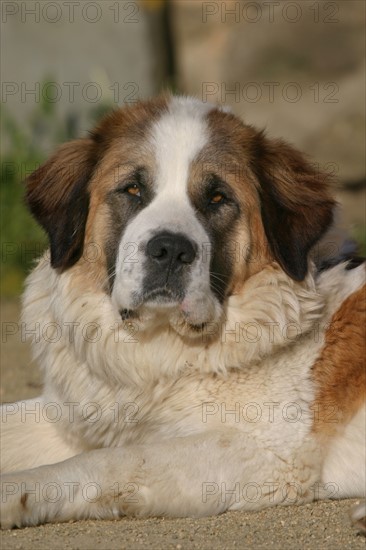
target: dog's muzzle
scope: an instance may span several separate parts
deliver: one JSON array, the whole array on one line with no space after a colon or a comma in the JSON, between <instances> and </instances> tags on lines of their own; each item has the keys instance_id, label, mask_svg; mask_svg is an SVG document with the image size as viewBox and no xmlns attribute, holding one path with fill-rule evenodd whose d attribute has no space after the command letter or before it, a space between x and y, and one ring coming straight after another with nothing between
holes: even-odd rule
<instances>
[{"instance_id":1,"label":"dog's muzzle","mask_svg":"<svg viewBox=\"0 0 366 550\"><path fill-rule=\"evenodd\" d=\"M181 300L184 295L187 274L197 255L197 246L183 234L164 231L157 234L149 240L146 246L146 262L145 264L146 274L143 286L144 300L153 300L157 299L167 301Z\"/></svg>"}]
</instances>

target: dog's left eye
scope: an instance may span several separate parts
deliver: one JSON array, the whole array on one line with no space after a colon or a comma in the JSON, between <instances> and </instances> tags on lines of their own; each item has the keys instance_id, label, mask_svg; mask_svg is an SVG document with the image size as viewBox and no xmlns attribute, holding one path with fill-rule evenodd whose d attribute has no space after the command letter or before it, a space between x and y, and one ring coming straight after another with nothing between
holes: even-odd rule
<instances>
[{"instance_id":1,"label":"dog's left eye","mask_svg":"<svg viewBox=\"0 0 366 550\"><path fill-rule=\"evenodd\" d=\"M221 193L219 192L215 192L210 199L209 203L213 205L217 205L222 203L224 202L226 197Z\"/></svg>"},{"instance_id":2,"label":"dog's left eye","mask_svg":"<svg viewBox=\"0 0 366 550\"><path fill-rule=\"evenodd\" d=\"M130 184L125 188L125 192L126 192L131 195L137 197L141 198L141 192L140 187L136 184Z\"/></svg>"}]
</instances>

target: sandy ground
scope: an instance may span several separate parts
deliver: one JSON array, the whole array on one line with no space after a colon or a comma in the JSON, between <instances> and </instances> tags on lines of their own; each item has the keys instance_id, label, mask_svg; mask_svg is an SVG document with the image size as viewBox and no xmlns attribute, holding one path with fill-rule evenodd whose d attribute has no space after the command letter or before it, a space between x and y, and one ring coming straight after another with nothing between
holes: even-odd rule
<instances>
[{"instance_id":1,"label":"sandy ground","mask_svg":"<svg viewBox=\"0 0 366 550\"><path fill-rule=\"evenodd\" d=\"M56 524L2 532L1 549L50 549L97 550L108 549L191 549L230 550L235 548L288 550L301 549L351 550L366 549L365 539L352 528L349 519L349 508L354 501L321 502L300 506L272 508L256 513L230 512L217 517L198 519L167 519L161 518L139 519L123 519L116 521L87 521L63 524ZM1 312L3 334L1 354L1 399L5 402L39 395L41 389L41 378L36 366L31 362L28 344L21 342L19 331L12 335L5 333L16 332L19 319L19 305L13 302L3 302Z\"/></svg>"}]
</instances>

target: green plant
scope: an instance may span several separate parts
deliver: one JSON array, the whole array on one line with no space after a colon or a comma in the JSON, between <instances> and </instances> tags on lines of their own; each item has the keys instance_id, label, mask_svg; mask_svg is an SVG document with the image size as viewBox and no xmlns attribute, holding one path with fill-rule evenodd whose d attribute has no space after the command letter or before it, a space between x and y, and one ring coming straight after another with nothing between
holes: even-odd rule
<instances>
[{"instance_id":1,"label":"green plant","mask_svg":"<svg viewBox=\"0 0 366 550\"><path fill-rule=\"evenodd\" d=\"M3 148L0 173L1 227L1 296L14 296L20 293L24 278L31 268L35 259L39 257L47 246L47 237L28 211L24 199L24 179L42 163L57 144L76 137L78 133L78 117L73 112L63 118L58 114L57 104L43 97L41 101L25 123L19 124L4 105L1 108L1 127ZM101 103L89 111L88 116L92 124L99 119L111 106ZM49 78L44 80L42 87L55 80Z\"/></svg>"}]
</instances>

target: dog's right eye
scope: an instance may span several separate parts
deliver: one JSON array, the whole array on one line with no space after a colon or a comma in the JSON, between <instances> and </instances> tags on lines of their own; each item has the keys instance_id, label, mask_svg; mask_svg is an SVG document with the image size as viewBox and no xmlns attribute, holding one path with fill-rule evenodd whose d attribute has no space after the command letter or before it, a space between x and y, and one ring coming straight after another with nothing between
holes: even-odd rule
<instances>
[{"instance_id":1,"label":"dog's right eye","mask_svg":"<svg viewBox=\"0 0 366 550\"><path fill-rule=\"evenodd\" d=\"M128 184L124 186L117 189L117 193L121 193L130 195L132 197L139 199L141 198L141 190L140 186L134 183L130 184Z\"/></svg>"},{"instance_id":2,"label":"dog's right eye","mask_svg":"<svg viewBox=\"0 0 366 550\"><path fill-rule=\"evenodd\" d=\"M125 188L125 192L129 193L129 194L137 197L141 197L141 191L138 185L136 184L130 184Z\"/></svg>"}]
</instances>

